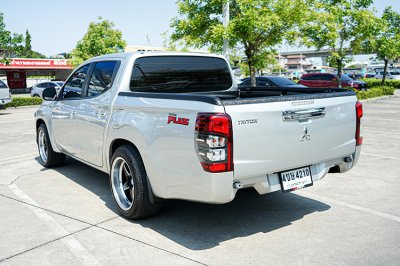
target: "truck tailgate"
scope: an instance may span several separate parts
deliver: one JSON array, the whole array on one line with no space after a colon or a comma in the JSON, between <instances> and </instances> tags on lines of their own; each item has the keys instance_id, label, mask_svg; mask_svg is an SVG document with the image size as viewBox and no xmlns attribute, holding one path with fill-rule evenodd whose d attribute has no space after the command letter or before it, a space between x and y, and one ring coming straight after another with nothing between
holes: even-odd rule
<instances>
[{"instance_id":1,"label":"truck tailgate","mask_svg":"<svg viewBox=\"0 0 400 266\"><path fill-rule=\"evenodd\" d=\"M317 99L271 102L248 103L232 102L224 102L225 112L231 116L233 129L233 154L235 179L273 173L296 168L347 156L354 153L356 144L355 140L356 120L355 104L356 96L346 96Z\"/></svg>"}]
</instances>

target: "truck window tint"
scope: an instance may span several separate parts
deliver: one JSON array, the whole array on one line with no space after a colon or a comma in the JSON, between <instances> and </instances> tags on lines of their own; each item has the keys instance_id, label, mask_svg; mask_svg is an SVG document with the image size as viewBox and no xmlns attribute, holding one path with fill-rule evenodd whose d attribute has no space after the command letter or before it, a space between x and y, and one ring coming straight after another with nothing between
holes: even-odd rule
<instances>
[{"instance_id":1,"label":"truck window tint","mask_svg":"<svg viewBox=\"0 0 400 266\"><path fill-rule=\"evenodd\" d=\"M209 57L185 56L153 56L149 57L138 58L135 62L131 76L130 89L137 92L152 92L175 93L197 92L220 91L229 89L232 85L232 80L229 68L224 59Z\"/></svg>"},{"instance_id":2,"label":"truck window tint","mask_svg":"<svg viewBox=\"0 0 400 266\"><path fill-rule=\"evenodd\" d=\"M115 70L117 63L116 61L105 61L103 62L99 62L95 63L92 74L91 73L89 84L87 96L90 97L96 96L104 92L109 89L112 85L112 82L113 74Z\"/></svg>"},{"instance_id":3,"label":"truck window tint","mask_svg":"<svg viewBox=\"0 0 400 266\"><path fill-rule=\"evenodd\" d=\"M0 80L0 88L7 88L7 86L4 82Z\"/></svg>"},{"instance_id":4,"label":"truck window tint","mask_svg":"<svg viewBox=\"0 0 400 266\"><path fill-rule=\"evenodd\" d=\"M84 83L90 64L88 64L83 66L76 71L74 73L67 81L64 87L62 95L62 98L66 99L67 98L80 98L84 84Z\"/></svg>"}]
</instances>

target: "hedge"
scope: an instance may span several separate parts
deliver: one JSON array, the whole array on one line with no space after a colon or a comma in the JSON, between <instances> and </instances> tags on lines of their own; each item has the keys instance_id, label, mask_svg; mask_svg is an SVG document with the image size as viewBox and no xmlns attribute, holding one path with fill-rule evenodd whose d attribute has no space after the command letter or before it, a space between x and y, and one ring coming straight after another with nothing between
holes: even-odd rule
<instances>
[{"instance_id":1,"label":"hedge","mask_svg":"<svg viewBox=\"0 0 400 266\"><path fill-rule=\"evenodd\" d=\"M366 78L361 80L367 83L367 88L378 87L376 86L381 86L381 81L380 79ZM385 80L385 86L388 86L393 87L396 89L400 89L400 80Z\"/></svg>"},{"instance_id":2,"label":"hedge","mask_svg":"<svg viewBox=\"0 0 400 266\"><path fill-rule=\"evenodd\" d=\"M44 100L38 97L13 97L12 96L13 100L12 102L5 105L5 108L23 106L40 105L43 101Z\"/></svg>"},{"instance_id":3,"label":"hedge","mask_svg":"<svg viewBox=\"0 0 400 266\"><path fill-rule=\"evenodd\" d=\"M382 86L377 86L375 87L370 88L366 91L356 91L357 97L360 100L379 97L387 95L393 95L396 88L389 86L380 87Z\"/></svg>"}]
</instances>

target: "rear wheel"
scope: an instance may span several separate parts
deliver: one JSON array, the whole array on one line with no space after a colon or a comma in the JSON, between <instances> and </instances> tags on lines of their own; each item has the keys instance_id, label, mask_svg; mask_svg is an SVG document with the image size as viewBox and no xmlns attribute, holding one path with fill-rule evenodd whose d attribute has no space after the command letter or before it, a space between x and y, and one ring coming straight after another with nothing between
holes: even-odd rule
<instances>
[{"instance_id":1,"label":"rear wheel","mask_svg":"<svg viewBox=\"0 0 400 266\"><path fill-rule=\"evenodd\" d=\"M150 199L151 189L147 181L147 175L141 158L137 151L132 147L128 145L123 145L114 152L111 162L110 185L112 193L121 214L129 219L141 219L156 214L160 208L159 204L152 203Z\"/></svg>"},{"instance_id":2,"label":"rear wheel","mask_svg":"<svg viewBox=\"0 0 400 266\"><path fill-rule=\"evenodd\" d=\"M51 144L46 126L42 123L38 128L37 133L37 142L39 153L40 163L44 166L49 168L59 166L63 164L64 164L66 156L64 154L55 152L52 147Z\"/></svg>"}]
</instances>

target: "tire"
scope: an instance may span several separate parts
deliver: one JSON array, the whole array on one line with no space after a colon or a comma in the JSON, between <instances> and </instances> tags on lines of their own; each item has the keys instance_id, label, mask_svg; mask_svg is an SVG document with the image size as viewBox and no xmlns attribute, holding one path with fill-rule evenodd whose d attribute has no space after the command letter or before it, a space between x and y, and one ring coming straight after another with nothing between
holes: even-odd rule
<instances>
[{"instance_id":1,"label":"tire","mask_svg":"<svg viewBox=\"0 0 400 266\"><path fill-rule=\"evenodd\" d=\"M48 132L46 127L43 123L38 127L37 132L37 142L39 154L40 163L45 167L50 168L60 166L64 164L66 158L65 154L55 152L52 147L51 144Z\"/></svg>"},{"instance_id":2,"label":"tire","mask_svg":"<svg viewBox=\"0 0 400 266\"><path fill-rule=\"evenodd\" d=\"M123 145L114 152L111 160L110 181L110 185L111 191L120 213L125 217L129 219L142 219L154 215L160 211L160 205L151 200L152 194L151 189L147 181L147 176L144 165L140 156L136 149L129 145Z\"/></svg>"}]
</instances>

